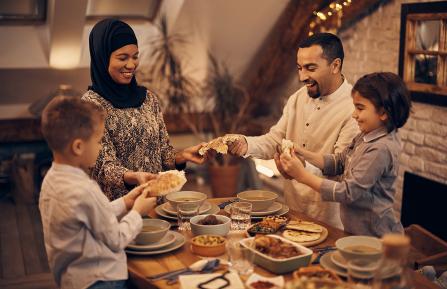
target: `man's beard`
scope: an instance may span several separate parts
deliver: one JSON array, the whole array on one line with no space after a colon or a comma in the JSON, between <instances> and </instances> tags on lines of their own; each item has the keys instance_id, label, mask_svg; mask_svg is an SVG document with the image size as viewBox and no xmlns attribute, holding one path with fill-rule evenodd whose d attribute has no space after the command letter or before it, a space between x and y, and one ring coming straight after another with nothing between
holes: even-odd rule
<instances>
[{"instance_id":1,"label":"man's beard","mask_svg":"<svg viewBox=\"0 0 447 289\"><path fill-rule=\"evenodd\" d=\"M319 88L319 84L315 81L307 81L309 82L305 82L305 84L309 83L313 83L313 86L310 88L306 86L309 97L313 98L315 99L320 97L321 93Z\"/></svg>"}]
</instances>

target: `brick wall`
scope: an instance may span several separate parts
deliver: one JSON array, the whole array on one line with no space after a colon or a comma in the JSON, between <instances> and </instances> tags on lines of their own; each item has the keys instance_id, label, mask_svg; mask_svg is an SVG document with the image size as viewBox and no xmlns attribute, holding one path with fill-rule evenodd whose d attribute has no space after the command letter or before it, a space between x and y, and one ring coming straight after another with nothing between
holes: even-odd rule
<instances>
[{"instance_id":1,"label":"brick wall","mask_svg":"<svg viewBox=\"0 0 447 289\"><path fill-rule=\"evenodd\" d=\"M344 74L352 84L361 76L368 73L379 71L385 71L398 72L399 41L400 33L400 8L402 3L417 2L428 2L426 1L404 1L397 0L391 1L340 34L345 49ZM402 142L403 148L400 160L400 169L397 185L397 196L396 211L400 212L402 190L403 184L403 172L409 171L433 180L447 184L447 108L419 103L413 103L412 113L408 122L399 132Z\"/></svg>"}]
</instances>

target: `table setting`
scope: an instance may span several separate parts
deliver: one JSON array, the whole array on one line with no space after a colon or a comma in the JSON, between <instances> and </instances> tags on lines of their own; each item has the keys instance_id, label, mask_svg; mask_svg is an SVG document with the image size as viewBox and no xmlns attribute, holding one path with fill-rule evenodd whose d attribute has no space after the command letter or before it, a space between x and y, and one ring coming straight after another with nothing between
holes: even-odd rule
<instances>
[{"instance_id":1,"label":"table setting","mask_svg":"<svg viewBox=\"0 0 447 289\"><path fill-rule=\"evenodd\" d=\"M288 209L284 204L276 211L277 196L272 192L252 190L240 193L237 198L225 199L208 199L205 194L190 191L178 192L166 196L167 202L157 207L154 214L143 222L153 221L147 225L159 225L160 229L148 233L153 235L158 231L165 231L156 240L152 239L146 244L138 238L126 248L130 277L142 284L149 284L155 288L207 288L246 288L253 289L274 288L297 289L306 288L353 288L353 284L365 282L362 278L355 279L353 274L371 266L371 263L361 264L349 269L350 260L358 260L359 253L347 251L345 247L354 246L375 246L381 242L378 238L363 236L349 236L342 231L322 224ZM381 253L370 253L376 262ZM287 212L282 214L285 207Z\"/></svg>"}]
</instances>

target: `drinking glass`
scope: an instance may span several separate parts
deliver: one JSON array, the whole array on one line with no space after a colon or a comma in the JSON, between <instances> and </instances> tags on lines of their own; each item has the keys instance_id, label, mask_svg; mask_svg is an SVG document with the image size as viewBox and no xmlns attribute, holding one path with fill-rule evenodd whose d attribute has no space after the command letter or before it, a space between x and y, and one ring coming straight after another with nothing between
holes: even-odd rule
<instances>
[{"instance_id":1,"label":"drinking glass","mask_svg":"<svg viewBox=\"0 0 447 289\"><path fill-rule=\"evenodd\" d=\"M182 203L177 205L178 228L179 231L189 231L191 230L190 223L190 218L194 217L194 216L198 215L199 207L199 205L195 203Z\"/></svg>"},{"instance_id":2,"label":"drinking glass","mask_svg":"<svg viewBox=\"0 0 447 289\"><path fill-rule=\"evenodd\" d=\"M365 259L355 259L348 261L347 265L348 273L348 282L351 284L352 288L365 289L372 288L372 285L374 274L377 269L378 262Z\"/></svg>"},{"instance_id":3,"label":"drinking glass","mask_svg":"<svg viewBox=\"0 0 447 289\"><path fill-rule=\"evenodd\" d=\"M226 247L229 265L231 269L236 271L240 275L244 276L248 276L252 274L254 270L254 264L253 266L254 256L254 251L252 250L254 245L254 239L248 239L244 240L244 244L248 245L246 247L240 244L240 240L236 239L230 239L227 243Z\"/></svg>"},{"instance_id":4,"label":"drinking glass","mask_svg":"<svg viewBox=\"0 0 447 289\"><path fill-rule=\"evenodd\" d=\"M232 204L231 205L230 209L231 215L230 213L231 221L231 230L245 230L250 226L251 222L251 218L252 204L248 202L237 202Z\"/></svg>"}]
</instances>

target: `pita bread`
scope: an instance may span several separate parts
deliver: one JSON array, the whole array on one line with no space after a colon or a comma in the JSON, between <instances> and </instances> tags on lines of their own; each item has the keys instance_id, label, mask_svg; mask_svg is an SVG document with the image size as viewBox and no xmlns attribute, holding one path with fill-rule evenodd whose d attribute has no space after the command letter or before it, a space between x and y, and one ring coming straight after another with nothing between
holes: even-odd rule
<instances>
[{"instance_id":1,"label":"pita bread","mask_svg":"<svg viewBox=\"0 0 447 289\"><path fill-rule=\"evenodd\" d=\"M323 231L323 227L319 225L312 222L300 220L292 220L286 225L286 229L289 229L301 231L313 233L320 233Z\"/></svg>"},{"instance_id":2,"label":"pita bread","mask_svg":"<svg viewBox=\"0 0 447 289\"><path fill-rule=\"evenodd\" d=\"M172 192L176 192L180 190L187 181L184 171L170 170L171 171L162 172L158 173L157 178L150 181L146 183L146 187L143 191L143 193L149 192L149 196L162 196Z\"/></svg>"},{"instance_id":3,"label":"pita bread","mask_svg":"<svg viewBox=\"0 0 447 289\"><path fill-rule=\"evenodd\" d=\"M302 231L290 230L286 230L283 232L283 236L287 239L296 242L300 243L314 241L319 239L321 235L321 233L306 232Z\"/></svg>"},{"instance_id":4,"label":"pita bread","mask_svg":"<svg viewBox=\"0 0 447 289\"><path fill-rule=\"evenodd\" d=\"M212 149L219 153L223 154L227 154L228 152L228 144L238 140L242 136L235 134L228 134L224 136L214 139L203 146L199 149L199 154L203 156L204 155L205 155L208 150Z\"/></svg>"},{"instance_id":5,"label":"pita bread","mask_svg":"<svg viewBox=\"0 0 447 289\"><path fill-rule=\"evenodd\" d=\"M281 147L282 153L289 157L291 157L291 153L293 150L293 148L294 146L292 141L285 139L283 139L282 142Z\"/></svg>"}]
</instances>

